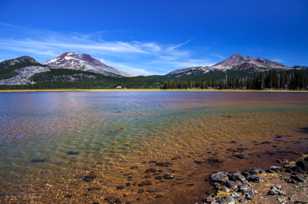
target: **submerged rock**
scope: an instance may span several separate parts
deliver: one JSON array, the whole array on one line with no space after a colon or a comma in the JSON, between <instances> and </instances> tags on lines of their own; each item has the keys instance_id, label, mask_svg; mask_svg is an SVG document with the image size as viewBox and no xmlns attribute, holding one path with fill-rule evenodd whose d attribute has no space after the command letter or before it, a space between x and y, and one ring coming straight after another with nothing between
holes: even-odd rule
<instances>
[{"instance_id":1,"label":"submerged rock","mask_svg":"<svg viewBox=\"0 0 308 204\"><path fill-rule=\"evenodd\" d=\"M223 184L227 182L229 180L228 175L228 173L223 171L222 171L215 173L210 176L210 181L213 183L223 183Z\"/></svg>"},{"instance_id":2,"label":"submerged rock","mask_svg":"<svg viewBox=\"0 0 308 204\"><path fill-rule=\"evenodd\" d=\"M250 182L252 182L259 183L260 181L260 177L256 175L250 175L245 178Z\"/></svg>"},{"instance_id":3,"label":"submerged rock","mask_svg":"<svg viewBox=\"0 0 308 204\"><path fill-rule=\"evenodd\" d=\"M230 195L231 196L221 197L217 197L214 202L211 203L224 204L235 204L236 202L234 198Z\"/></svg>"},{"instance_id":4,"label":"submerged rock","mask_svg":"<svg viewBox=\"0 0 308 204\"><path fill-rule=\"evenodd\" d=\"M247 156L241 153L236 153L232 155L234 157L238 159L246 159L247 157Z\"/></svg>"},{"instance_id":5,"label":"submerged rock","mask_svg":"<svg viewBox=\"0 0 308 204\"><path fill-rule=\"evenodd\" d=\"M308 163L307 158L303 159L302 159L296 162L296 167L300 170L308 172Z\"/></svg>"},{"instance_id":6,"label":"submerged rock","mask_svg":"<svg viewBox=\"0 0 308 204\"><path fill-rule=\"evenodd\" d=\"M145 180L143 181L137 185L141 187L142 186L152 185L152 182L149 180Z\"/></svg>"},{"instance_id":7,"label":"submerged rock","mask_svg":"<svg viewBox=\"0 0 308 204\"><path fill-rule=\"evenodd\" d=\"M174 175L167 173L163 175L163 178L169 180L173 179L176 177Z\"/></svg>"},{"instance_id":8,"label":"submerged rock","mask_svg":"<svg viewBox=\"0 0 308 204\"><path fill-rule=\"evenodd\" d=\"M223 163L223 161L215 158L209 158L208 160L207 158L207 163L211 165L216 165L222 163Z\"/></svg>"},{"instance_id":9,"label":"submerged rock","mask_svg":"<svg viewBox=\"0 0 308 204\"><path fill-rule=\"evenodd\" d=\"M150 193L154 193L158 192L158 189L157 189L153 187L149 187L145 190Z\"/></svg>"},{"instance_id":10,"label":"submerged rock","mask_svg":"<svg viewBox=\"0 0 308 204\"><path fill-rule=\"evenodd\" d=\"M127 186L125 185L119 184L121 185L117 185L116 188L117 190L121 190L125 188Z\"/></svg>"},{"instance_id":11,"label":"submerged rock","mask_svg":"<svg viewBox=\"0 0 308 204\"><path fill-rule=\"evenodd\" d=\"M171 162L167 161L164 161L160 162L156 162L156 166L163 167L169 167L173 164Z\"/></svg>"},{"instance_id":12,"label":"submerged rock","mask_svg":"<svg viewBox=\"0 0 308 204\"><path fill-rule=\"evenodd\" d=\"M86 181L84 182L89 182L93 181L96 177L95 175L84 175L86 176L81 176L81 180Z\"/></svg>"},{"instance_id":13,"label":"submerged rock","mask_svg":"<svg viewBox=\"0 0 308 204\"><path fill-rule=\"evenodd\" d=\"M239 192L243 194L245 199L249 200L253 200L252 199L254 196L254 192L251 186L247 184L242 184L244 185L240 185L238 189L238 193Z\"/></svg>"},{"instance_id":14,"label":"submerged rock","mask_svg":"<svg viewBox=\"0 0 308 204\"><path fill-rule=\"evenodd\" d=\"M148 173L156 173L157 171L157 169L153 168L149 168L145 170L146 175Z\"/></svg>"},{"instance_id":15,"label":"submerged rock","mask_svg":"<svg viewBox=\"0 0 308 204\"><path fill-rule=\"evenodd\" d=\"M245 177L243 176L241 172L236 172L234 173L233 173L229 175L230 179L230 180L235 181L246 182L247 181Z\"/></svg>"},{"instance_id":16,"label":"submerged rock","mask_svg":"<svg viewBox=\"0 0 308 204\"><path fill-rule=\"evenodd\" d=\"M122 203L120 199L112 196L110 196L104 199L109 203L107 204L121 204Z\"/></svg>"},{"instance_id":17,"label":"submerged rock","mask_svg":"<svg viewBox=\"0 0 308 204\"><path fill-rule=\"evenodd\" d=\"M163 177L159 175L154 177L156 180L162 180L163 178Z\"/></svg>"},{"instance_id":18,"label":"submerged rock","mask_svg":"<svg viewBox=\"0 0 308 204\"><path fill-rule=\"evenodd\" d=\"M287 178L287 182L292 183L301 183L305 181L305 178L301 175L293 174L293 176L292 174L288 180Z\"/></svg>"},{"instance_id":19,"label":"submerged rock","mask_svg":"<svg viewBox=\"0 0 308 204\"><path fill-rule=\"evenodd\" d=\"M273 172L278 172L282 170L282 168L283 167L274 165L270 167L268 172L272 173Z\"/></svg>"},{"instance_id":20,"label":"submerged rock","mask_svg":"<svg viewBox=\"0 0 308 204\"><path fill-rule=\"evenodd\" d=\"M31 163L43 163L47 161L46 159L42 159L38 158L39 159L33 159L32 158Z\"/></svg>"},{"instance_id":21,"label":"submerged rock","mask_svg":"<svg viewBox=\"0 0 308 204\"><path fill-rule=\"evenodd\" d=\"M137 193L143 193L144 191L145 190L141 188L139 189L138 189Z\"/></svg>"},{"instance_id":22,"label":"submerged rock","mask_svg":"<svg viewBox=\"0 0 308 204\"><path fill-rule=\"evenodd\" d=\"M206 162L202 160L194 160L194 164L195 163L199 165L200 165Z\"/></svg>"},{"instance_id":23,"label":"submerged rock","mask_svg":"<svg viewBox=\"0 0 308 204\"><path fill-rule=\"evenodd\" d=\"M66 154L69 155L79 155L79 152L78 151L70 150L71 151L67 151Z\"/></svg>"}]
</instances>

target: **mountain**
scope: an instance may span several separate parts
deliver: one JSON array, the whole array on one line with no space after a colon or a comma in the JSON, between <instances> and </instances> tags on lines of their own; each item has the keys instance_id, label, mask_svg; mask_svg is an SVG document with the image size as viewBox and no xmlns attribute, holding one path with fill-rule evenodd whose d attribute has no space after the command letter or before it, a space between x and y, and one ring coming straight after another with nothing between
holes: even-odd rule
<instances>
[{"instance_id":1,"label":"mountain","mask_svg":"<svg viewBox=\"0 0 308 204\"><path fill-rule=\"evenodd\" d=\"M21 57L15 58L13 59L5 60L1 62L0 63L0 71L5 72L3 71L8 71L9 68L12 72L13 71L17 69L22 67L29 66L42 65L33 58L28 56L23 56Z\"/></svg>"},{"instance_id":2,"label":"mountain","mask_svg":"<svg viewBox=\"0 0 308 204\"><path fill-rule=\"evenodd\" d=\"M134 88L161 88L165 89L172 88L213 88L226 89L230 88L243 89L308 89L308 68L304 66L287 67L279 63L267 59L251 57L245 57L238 55L234 55L221 62L211 66L198 66L175 70L165 75L128 77L124 76L117 70L104 64L89 55L72 53L64 53L46 64L41 64L31 57L25 56L0 62L0 89L17 88L113 88L117 87Z\"/></svg>"},{"instance_id":3,"label":"mountain","mask_svg":"<svg viewBox=\"0 0 308 204\"><path fill-rule=\"evenodd\" d=\"M77 82L86 81L89 83L94 83L99 80L106 79L103 77L108 77L119 78L124 76L124 74L116 69L111 67L104 64L98 60L87 54L80 54L69 52L67 52L47 62L47 64L41 64L31 57L25 56L0 62L0 85L24 85L40 83L47 83L62 82L60 83L69 82Z\"/></svg>"},{"instance_id":4,"label":"mountain","mask_svg":"<svg viewBox=\"0 0 308 204\"><path fill-rule=\"evenodd\" d=\"M38 73L49 71L49 69L47 66L43 65L38 62L33 58L28 56L22 56L24 57L20 57L13 59L7 60L0 62L0 85L20 85L31 84L34 82L29 79L33 76Z\"/></svg>"},{"instance_id":5,"label":"mountain","mask_svg":"<svg viewBox=\"0 0 308 204\"><path fill-rule=\"evenodd\" d=\"M230 69L237 70L246 70L263 71L271 69L284 69L288 68L284 65L264 58L259 58L247 56L242 56L238 54L235 54L224 60L212 66L211 67L211 68L225 71Z\"/></svg>"},{"instance_id":6,"label":"mountain","mask_svg":"<svg viewBox=\"0 0 308 204\"><path fill-rule=\"evenodd\" d=\"M80 54L72 52L65 52L57 57L48 61L47 64L50 67L54 69L71 69L75 70L91 72L104 75L105 76L111 76L118 77L125 76L126 74L112 67L107 65L87 54Z\"/></svg>"},{"instance_id":7,"label":"mountain","mask_svg":"<svg viewBox=\"0 0 308 204\"><path fill-rule=\"evenodd\" d=\"M205 74L209 72L210 70L210 68L206 66L198 66L194 67L190 67L182 69L178 69L170 72L166 75L168 76L172 76L177 77L190 76L198 74Z\"/></svg>"},{"instance_id":8,"label":"mountain","mask_svg":"<svg viewBox=\"0 0 308 204\"><path fill-rule=\"evenodd\" d=\"M213 72L224 72L228 71L239 72L259 72L268 71L274 69L288 69L285 65L263 58L259 58L246 56L242 56L238 54L235 54L224 60L214 65L210 66L201 66L191 67L175 70L170 72L165 76L173 76L178 78L181 77L187 77L191 78L191 76L200 76L208 74L213 74Z\"/></svg>"}]
</instances>

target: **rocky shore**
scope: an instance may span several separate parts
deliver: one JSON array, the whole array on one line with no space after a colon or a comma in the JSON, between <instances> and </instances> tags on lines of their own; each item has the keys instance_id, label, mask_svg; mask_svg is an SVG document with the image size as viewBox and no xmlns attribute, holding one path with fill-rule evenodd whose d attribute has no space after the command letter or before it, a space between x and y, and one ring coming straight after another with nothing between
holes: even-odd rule
<instances>
[{"instance_id":1,"label":"rocky shore","mask_svg":"<svg viewBox=\"0 0 308 204\"><path fill-rule=\"evenodd\" d=\"M214 188L214 192L205 195L204 199L199 203L210 204L225 204L248 203L260 203L264 204L269 203L289 204L287 203L304 204L308 203L308 155L306 154L297 160L292 162L286 161L278 161L282 165L272 166L267 169L255 168L244 170L245 171L231 172L221 171L211 174L207 180Z\"/></svg>"}]
</instances>

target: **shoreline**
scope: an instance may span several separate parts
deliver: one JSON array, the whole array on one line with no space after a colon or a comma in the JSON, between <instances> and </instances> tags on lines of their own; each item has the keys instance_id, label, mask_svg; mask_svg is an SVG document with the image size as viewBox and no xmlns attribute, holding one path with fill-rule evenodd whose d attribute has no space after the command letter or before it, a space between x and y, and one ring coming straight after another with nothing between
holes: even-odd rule
<instances>
[{"instance_id":1,"label":"shoreline","mask_svg":"<svg viewBox=\"0 0 308 204\"><path fill-rule=\"evenodd\" d=\"M281 204L292 203L307 203L308 199L308 154L304 154L294 161L282 160L279 165L274 165L268 168L253 168L242 171L229 172L225 171L219 171L214 173L209 176L209 184L214 188L213 192L205 192L205 196L202 200L202 203L214 204L219 203L225 204L244 203L277 203Z\"/></svg>"},{"instance_id":2,"label":"shoreline","mask_svg":"<svg viewBox=\"0 0 308 204\"><path fill-rule=\"evenodd\" d=\"M261 90L247 89L95 89L65 88L61 88L57 89L0 89L0 93L25 93L30 92L28 93L43 92L227 92L246 93L308 93L308 90L295 90L273 89L265 89Z\"/></svg>"}]
</instances>

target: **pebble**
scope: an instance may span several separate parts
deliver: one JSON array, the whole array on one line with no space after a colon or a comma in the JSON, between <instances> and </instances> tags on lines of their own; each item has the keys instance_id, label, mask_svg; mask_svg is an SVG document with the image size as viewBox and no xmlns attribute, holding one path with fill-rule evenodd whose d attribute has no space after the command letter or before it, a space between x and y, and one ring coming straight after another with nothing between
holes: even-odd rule
<instances>
[{"instance_id":1,"label":"pebble","mask_svg":"<svg viewBox=\"0 0 308 204\"><path fill-rule=\"evenodd\" d=\"M229 180L227 182L226 180L225 186L231 189L236 189L238 186L236 182Z\"/></svg>"},{"instance_id":2,"label":"pebble","mask_svg":"<svg viewBox=\"0 0 308 204\"><path fill-rule=\"evenodd\" d=\"M145 173L153 173L157 172L157 169L153 168L149 168L145 170Z\"/></svg>"},{"instance_id":3,"label":"pebble","mask_svg":"<svg viewBox=\"0 0 308 204\"><path fill-rule=\"evenodd\" d=\"M296 166L297 166L299 170L306 171L307 173L308 169L308 161L306 159L302 159L296 162Z\"/></svg>"},{"instance_id":4,"label":"pebble","mask_svg":"<svg viewBox=\"0 0 308 204\"><path fill-rule=\"evenodd\" d=\"M137 192L139 193L143 193L144 191L144 189L140 188L140 190L139 188Z\"/></svg>"},{"instance_id":5,"label":"pebble","mask_svg":"<svg viewBox=\"0 0 308 204\"><path fill-rule=\"evenodd\" d=\"M71 151L67 151L66 154L69 155L79 155L79 152L78 151L70 150Z\"/></svg>"},{"instance_id":6,"label":"pebble","mask_svg":"<svg viewBox=\"0 0 308 204\"><path fill-rule=\"evenodd\" d=\"M163 162L158 162L154 163L157 165L155 166L164 167L169 167L173 164L171 162L165 161Z\"/></svg>"},{"instance_id":7,"label":"pebble","mask_svg":"<svg viewBox=\"0 0 308 204\"><path fill-rule=\"evenodd\" d=\"M305 180L303 176L299 175L292 175L291 174L290 179L296 183L297 182L304 182Z\"/></svg>"},{"instance_id":8,"label":"pebble","mask_svg":"<svg viewBox=\"0 0 308 204\"><path fill-rule=\"evenodd\" d=\"M209 158L208 160L207 158L207 163L211 165L216 165L224 162L220 160L215 158Z\"/></svg>"},{"instance_id":9,"label":"pebble","mask_svg":"<svg viewBox=\"0 0 308 204\"><path fill-rule=\"evenodd\" d=\"M282 167L280 166L273 165L275 166L271 166L269 170L273 172L278 172L282 170Z\"/></svg>"},{"instance_id":10,"label":"pebble","mask_svg":"<svg viewBox=\"0 0 308 204\"><path fill-rule=\"evenodd\" d=\"M245 178L250 182L252 182L259 183L260 181L260 177L256 175L250 175Z\"/></svg>"},{"instance_id":11,"label":"pebble","mask_svg":"<svg viewBox=\"0 0 308 204\"><path fill-rule=\"evenodd\" d=\"M32 158L31 163L42 163L46 162L46 159L33 159Z\"/></svg>"},{"instance_id":12,"label":"pebble","mask_svg":"<svg viewBox=\"0 0 308 204\"><path fill-rule=\"evenodd\" d=\"M219 204L235 204L236 203L235 199L231 196L225 196L227 197L218 198L217 200Z\"/></svg>"},{"instance_id":13,"label":"pebble","mask_svg":"<svg viewBox=\"0 0 308 204\"><path fill-rule=\"evenodd\" d=\"M246 182L246 178L239 172L234 172L236 173L233 173L229 176L232 181L235 181Z\"/></svg>"},{"instance_id":14,"label":"pebble","mask_svg":"<svg viewBox=\"0 0 308 204\"><path fill-rule=\"evenodd\" d=\"M164 179L169 180L173 179L176 177L174 175L167 173L168 174L164 174L163 177Z\"/></svg>"},{"instance_id":15,"label":"pebble","mask_svg":"<svg viewBox=\"0 0 308 204\"><path fill-rule=\"evenodd\" d=\"M110 204L121 204L122 203L120 199L112 196L110 196L104 199Z\"/></svg>"},{"instance_id":16,"label":"pebble","mask_svg":"<svg viewBox=\"0 0 308 204\"><path fill-rule=\"evenodd\" d=\"M142 181L142 182L137 185L139 186L143 186L152 185L152 182L149 180L146 180Z\"/></svg>"},{"instance_id":17,"label":"pebble","mask_svg":"<svg viewBox=\"0 0 308 204\"><path fill-rule=\"evenodd\" d=\"M194 160L194 164L195 163L199 165L200 165L206 162L202 160Z\"/></svg>"},{"instance_id":18,"label":"pebble","mask_svg":"<svg viewBox=\"0 0 308 204\"><path fill-rule=\"evenodd\" d=\"M271 187L269 191L268 190L268 195L278 195L281 196L286 194L282 191L282 187L279 185L275 185L271 186Z\"/></svg>"},{"instance_id":19,"label":"pebble","mask_svg":"<svg viewBox=\"0 0 308 204\"><path fill-rule=\"evenodd\" d=\"M239 159L243 159L247 158L247 156L243 154L239 153L235 153L237 154L233 154L232 156Z\"/></svg>"},{"instance_id":20,"label":"pebble","mask_svg":"<svg viewBox=\"0 0 308 204\"><path fill-rule=\"evenodd\" d=\"M117 190L121 190L125 188L127 186L123 185L117 185L116 188Z\"/></svg>"},{"instance_id":21,"label":"pebble","mask_svg":"<svg viewBox=\"0 0 308 204\"><path fill-rule=\"evenodd\" d=\"M86 182L90 182L94 180L96 177L97 176L91 175L85 175L87 176L82 176L81 179L82 180Z\"/></svg>"},{"instance_id":22,"label":"pebble","mask_svg":"<svg viewBox=\"0 0 308 204\"><path fill-rule=\"evenodd\" d=\"M146 191L150 193L154 193L159 191L157 189L153 187L149 187Z\"/></svg>"}]
</instances>

